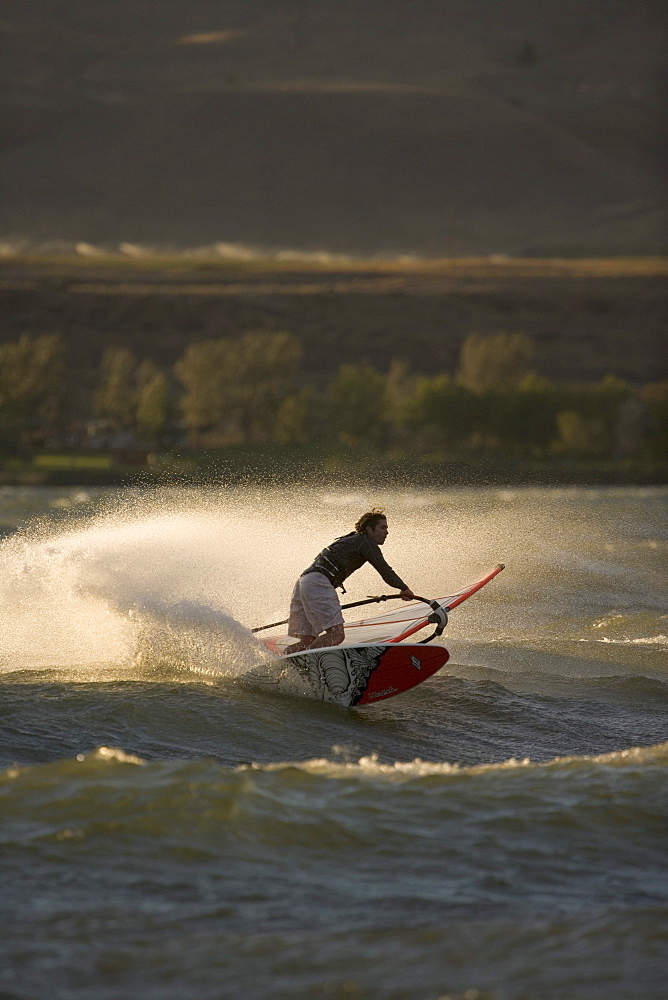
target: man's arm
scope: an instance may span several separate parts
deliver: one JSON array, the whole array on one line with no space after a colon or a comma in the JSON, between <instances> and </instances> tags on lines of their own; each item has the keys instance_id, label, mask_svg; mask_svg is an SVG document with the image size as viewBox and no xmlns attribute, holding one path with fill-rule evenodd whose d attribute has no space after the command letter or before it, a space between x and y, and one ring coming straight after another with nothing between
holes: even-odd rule
<instances>
[{"instance_id":1,"label":"man's arm","mask_svg":"<svg viewBox=\"0 0 668 1000\"><path fill-rule=\"evenodd\" d=\"M394 571L384 558L377 543L368 538L364 539L364 553L367 557L370 563L388 585L400 591L400 596L405 600L411 600L414 596L411 590L408 586Z\"/></svg>"}]
</instances>

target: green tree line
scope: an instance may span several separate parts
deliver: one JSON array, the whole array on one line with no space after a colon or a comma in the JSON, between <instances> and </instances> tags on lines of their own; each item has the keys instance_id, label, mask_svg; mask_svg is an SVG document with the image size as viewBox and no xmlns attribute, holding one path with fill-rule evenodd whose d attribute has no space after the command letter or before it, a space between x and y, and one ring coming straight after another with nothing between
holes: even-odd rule
<instances>
[{"instance_id":1,"label":"green tree line","mask_svg":"<svg viewBox=\"0 0 668 1000\"><path fill-rule=\"evenodd\" d=\"M65 439L82 448L129 447L165 450L175 447L205 448L240 443L318 444L337 449L363 448L441 454L493 453L535 457L622 458L665 459L668 442L668 380L635 386L613 375L588 384L557 383L536 374L533 341L518 331L484 336L474 333L463 340L456 371L416 375L397 359L383 373L372 366L343 363L324 384L301 371L302 346L289 332L258 331L191 344L170 371L121 347L110 347L104 354L85 413L73 414L64 362L64 346L59 336L29 337L0 346L0 449L6 453L62 447Z\"/></svg>"}]
</instances>

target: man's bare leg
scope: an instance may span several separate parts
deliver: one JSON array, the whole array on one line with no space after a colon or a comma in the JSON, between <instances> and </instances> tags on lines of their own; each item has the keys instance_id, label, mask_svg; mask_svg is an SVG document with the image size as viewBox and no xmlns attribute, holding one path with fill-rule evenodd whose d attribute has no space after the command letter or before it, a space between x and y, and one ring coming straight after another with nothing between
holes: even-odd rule
<instances>
[{"instance_id":1,"label":"man's bare leg","mask_svg":"<svg viewBox=\"0 0 668 1000\"><path fill-rule=\"evenodd\" d=\"M299 641L285 648L285 655L295 653L307 650L311 648L319 648L340 645L344 640L345 634L343 625L336 625L327 630L319 636L299 635Z\"/></svg>"},{"instance_id":2,"label":"man's bare leg","mask_svg":"<svg viewBox=\"0 0 668 1000\"><path fill-rule=\"evenodd\" d=\"M317 637L312 635L301 635L298 637L299 641L285 648L284 654L286 655L303 651L310 648Z\"/></svg>"},{"instance_id":3,"label":"man's bare leg","mask_svg":"<svg viewBox=\"0 0 668 1000\"><path fill-rule=\"evenodd\" d=\"M317 642L317 648L323 647L340 645L344 640L345 636L344 625L337 625L326 630L319 638L318 636L313 644L315 647Z\"/></svg>"}]
</instances>

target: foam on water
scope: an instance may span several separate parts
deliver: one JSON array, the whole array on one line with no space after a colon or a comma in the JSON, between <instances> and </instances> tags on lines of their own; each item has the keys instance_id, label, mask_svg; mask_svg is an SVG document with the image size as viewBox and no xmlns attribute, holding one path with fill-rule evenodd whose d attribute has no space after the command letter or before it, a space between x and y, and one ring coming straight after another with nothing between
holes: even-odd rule
<instances>
[{"instance_id":1,"label":"foam on water","mask_svg":"<svg viewBox=\"0 0 668 1000\"><path fill-rule=\"evenodd\" d=\"M409 761L396 761L390 764L384 763L374 754L349 762L326 758L309 760L299 763L278 763L262 766L252 765L251 769L272 772L296 768L306 773L334 779L380 779L387 781L409 782L417 779L448 777L474 777L494 773L504 773L518 770L548 770L554 773L562 773L569 770L602 766L615 768L661 766L668 764L668 742L649 747L634 747L606 754L556 757L548 761L533 761L529 758L517 759L513 758L497 763L463 766L458 764L425 761L419 758Z\"/></svg>"},{"instance_id":2,"label":"foam on water","mask_svg":"<svg viewBox=\"0 0 668 1000\"><path fill-rule=\"evenodd\" d=\"M327 780L364 782L370 779L403 784L430 778L460 778L473 779L490 774L504 775L519 770L523 772L547 772L567 778L570 772L595 769L664 768L668 763L668 742L645 747L635 747L603 754L558 756L546 761L510 758L505 761L467 766L456 763L434 762L416 758L410 761L381 762L375 753L355 760L339 759L346 754L334 745L331 757L265 764L243 764L231 769L207 761L204 765L208 770L215 769L223 773L276 775L290 785L297 774L309 775ZM116 747L101 746L90 752L77 754L76 762L85 764L148 766L156 772L167 769L175 773L181 768L191 770L198 765L182 762L178 765L150 761ZM75 760L71 759L38 767L13 765L0 771L0 785L37 773L73 767Z\"/></svg>"}]
</instances>

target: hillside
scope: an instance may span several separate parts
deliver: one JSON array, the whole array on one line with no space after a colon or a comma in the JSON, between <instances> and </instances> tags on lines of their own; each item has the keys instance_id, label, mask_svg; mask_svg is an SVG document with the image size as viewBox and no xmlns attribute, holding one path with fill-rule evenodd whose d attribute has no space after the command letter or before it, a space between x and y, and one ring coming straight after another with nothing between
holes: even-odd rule
<instances>
[{"instance_id":1,"label":"hillside","mask_svg":"<svg viewBox=\"0 0 668 1000\"><path fill-rule=\"evenodd\" d=\"M0 261L0 341L16 341L21 335L61 334L67 349L66 365L72 394L84 408L99 377L100 358L109 346L126 346L164 368L171 367L190 344L205 340L239 336L249 330L288 330L302 344L304 378L315 385L326 385L341 363L369 364L385 372L394 359L404 362L413 373L455 372L462 340L472 332L522 331L535 341L535 365L540 374L558 381L595 381L611 373L637 384L668 377L666 259L622 261L468 261L403 264L366 262L328 267L293 263L229 264L193 260L127 259L118 256L99 261L38 257Z\"/></svg>"},{"instance_id":2,"label":"hillside","mask_svg":"<svg viewBox=\"0 0 668 1000\"><path fill-rule=\"evenodd\" d=\"M122 241L182 247L225 243L384 255L654 253L665 249L666 106L662 66L666 19L659 2L630 0L507 0L426 0L410 5L403 0L332 0L316 3L297 0L190 0L186 3L143 0L24 0L3 14L0 182L3 203L0 239L7 244L84 241L112 247Z\"/></svg>"}]
</instances>

